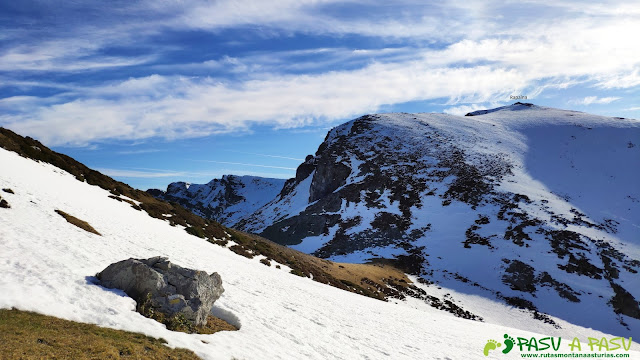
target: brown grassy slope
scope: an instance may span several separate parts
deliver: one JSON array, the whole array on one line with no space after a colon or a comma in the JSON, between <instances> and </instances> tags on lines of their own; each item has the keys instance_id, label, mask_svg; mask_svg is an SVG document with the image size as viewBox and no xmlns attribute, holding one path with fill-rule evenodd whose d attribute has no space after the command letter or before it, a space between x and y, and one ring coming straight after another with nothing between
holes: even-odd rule
<instances>
[{"instance_id":1,"label":"brown grassy slope","mask_svg":"<svg viewBox=\"0 0 640 360\"><path fill-rule=\"evenodd\" d=\"M355 264L337 263L315 257L284 246L255 235L229 229L230 239L239 244L242 251L238 250L234 251L244 256L251 257L255 254L264 255L269 259L288 266L292 268L292 272L300 276L311 277L316 281L334 286L352 292L382 300L390 296L399 297L395 288L408 286L411 282L403 272L388 264ZM215 240L211 242L224 244L227 240Z\"/></svg>"},{"instance_id":2,"label":"brown grassy slope","mask_svg":"<svg viewBox=\"0 0 640 360\"><path fill-rule=\"evenodd\" d=\"M200 359L192 352L185 349L172 349L164 345L166 341L149 337L142 334L103 328L94 325L79 323L58 318L25 311L2 309L0 313L0 359Z\"/></svg>"},{"instance_id":3,"label":"brown grassy slope","mask_svg":"<svg viewBox=\"0 0 640 360\"><path fill-rule=\"evenodd\" d=\"M223 245L230 239L239 244L231 250L243 256L263 255L269 259L288 266L298 275L311 277L316 281L349 291L379 299L384 299L389 296L397 296L396 287L404 287L410 282L404 274L388 264L366 265L338 264L302 253L257 236L226 228L216 222L197 216L176 203L162 201L143 191L138 190L89 168L68 156L52 151L38 141L28 137L23 137L7 129L0 128L0 147L13 151L24 157L51 164L74 175L77 179L110 191L114 199L120 201L118 197L122 195L140 202L139 206L132 204L133 208L145 210L151 217L169 221L172 226L179 225L185 226L187 232L216 244ZM162 214L172 214L167 218Z\"/></svg>"},{"instance_id":4,"label":"brown grassy slope","mask_svg":"<svg viewBox=\"0 0 640 360\"><path fill-rule=\"evenodd\" d=\"M63 211L59 210L55 210L55 212L62 216L66 221L88 232L101 236L101 234L96 230L87 222L79 219Z\"/></svg>"}]
</instances>

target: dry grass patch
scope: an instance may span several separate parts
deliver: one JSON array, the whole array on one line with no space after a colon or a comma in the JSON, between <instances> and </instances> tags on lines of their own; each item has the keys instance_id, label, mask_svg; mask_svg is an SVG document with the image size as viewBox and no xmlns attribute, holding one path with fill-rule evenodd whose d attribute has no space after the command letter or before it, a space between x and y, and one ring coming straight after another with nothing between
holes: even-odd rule
<instances>
[{"instance_id":1,"label":"dry grass patch","mask_svg":"<svg viewBox=\"0 0 640 360\"><path fill-rule=\"evenodd\" d=\"M273 242L259 236L229 229L233 241L237 243L232 251L238 253L242 250L249 250L253 254L260 254L266 256L266 261L275 261L288 266L292 269L291 273L304 277L311 277L316 281L330 285L345 290L381 300L391 297L399 297L398 291L412 285L406 274L389 263L356 264L338 263L312 256Z\"/></svg>"},{"instance_id":2,"label":"dry grass patch","mask_svg":"<svg viewBox=\"0 0 640 360\"><path fill-rule=\"evenodd\" d=\"M221 331L237 331L237 328L226 321L214 316L210 315L207 317L207 321L206 325L197 328L197 333L202 334L212 334Z\"/></svg>"},{"instance_id":3,"label":"dry grass patch","mask_svg":"<svg viewBox=\"0 0 640 360\"><path fill-rule=\"evenodd\" d=\"M49 316L23 311L2 309L0 313L0 357L8 359L181 359L200 359L192 352L185 349L172 349L164 345L167 341L149 337L142 334L103 328L95 325L79 323Z\"/></svg>"},{"instance_id":4,"label":"dry grass patch","mask_svg":"<svg viewBox=\"0 0 640 360\"><path fill-rule=\"evenodd\" d=\"M96 230L88 223L75 217L60 210L55 210L55 212L62 216L68 222L88 232L96 234L101 236L101 234Z\"/></svg>"},{"instance_id":5,"label":"dry grass patch","mask_svg":"<svg viewBox=\"0 0 640 360\"><path fill-rule=\"evenodd\" d=\"M411 283L405 273L391 266L383 264L361 264L339 263L330 263L326 268L328 272L337 278L347 280L356 283L360 283L362 278L367 278L380 285L384 285L392 282L401 286L406 286Z\"/></svg>"}]
</instances>

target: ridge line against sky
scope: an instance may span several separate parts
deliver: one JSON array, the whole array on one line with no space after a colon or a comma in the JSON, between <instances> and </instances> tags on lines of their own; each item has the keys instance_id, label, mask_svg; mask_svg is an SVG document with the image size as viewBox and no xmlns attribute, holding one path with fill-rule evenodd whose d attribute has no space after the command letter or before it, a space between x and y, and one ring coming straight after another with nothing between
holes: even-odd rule
<instances>
[{"instance_id":1,"label":"ridge line against sky","mask_svg":"<svg viewBox=\"0 0 640 360\"><path fill-rule=\"evenodd\" d=\"M68 152L97 167L124 170L118 162L132 154L157 163L171 152L187 147L213 156L190 157L221 162L292 168L286 158L302 159L314 151L330 127L366 113L395 111L414 112L442 112L461 115L470 111L509 104L509 95L523 95L536 104L614 116L640 118L640 43L633 37L640 32L640 4L633 1L470 1L426 2L407 0L390 2L353 0L205 1L196 0L174 1L52 2L41 0L0 3L0 125ZM212 169L180 168L169 163L176 173L211 173ZM254 174L260 169L247 167L228 169L235 173ZM269 174L272 177L290 177L293 171ZM251 145L221 141L226 136ZM222 146L193 141L203 138ZM278 144L266 144L265 135Z\"/></svg>"}]
</instances>

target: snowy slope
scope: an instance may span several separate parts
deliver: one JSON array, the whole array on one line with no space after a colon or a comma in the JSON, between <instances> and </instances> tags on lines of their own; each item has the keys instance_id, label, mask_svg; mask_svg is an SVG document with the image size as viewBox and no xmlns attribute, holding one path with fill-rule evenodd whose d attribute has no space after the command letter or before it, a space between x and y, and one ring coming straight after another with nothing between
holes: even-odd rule
<instances>
[{"instance_id":1,"label":"snowy slope","mask_svg":"<svg viewBox=\"0 0 640 360\"><path fill-rule=\"evenodd\" d=\"M640 260L640 121L606 117L517 103L506 107L472 113L464 117L440 114L385 114L365 116L332 129L314 157L308 159L298 169L296 178L289 180L278 197L251 215L238 222L237 226L318 256L338 261L361 262L380 257L394 259L407 270L445 287L529 308L534 316L540 311L574 323L610 332L640 335Z\"/></svg>"},{"instance_id":2,"label":"snowy slope","mask_svg":"<svg viewBox=\"0 0 640 360\"><path fill-rule=\"evenodd\" d=\"M490 337L501 341L503 333L524 337L552 335L570 338L601 337L605 334L563 323L564 328L535 335L530 329L544 329L537 323L522 316L509 327L460 319L415 301L388 303L342 291L259 263L257 258L252 260L233 254L227 249L189 235L179 227L171 227L168 222L152 218L124 203L111 200L109 192L76 180L73 176L48 164L37 163L0 148L0 188L11 188L15 194L1 193L12 207L0 211L0 308L16 307L72 320L143 333L168 340L169 345L190 348L205 359L359 359L462 359L485 358L481 351ZM93 275L113 262L131 257L148 257L162 254L179 265L221 274L226 292L215 305L214 314L242 327L239 331L204 335L193 335L168 331L161 325L136 313L134 301L120 293L93 284ZM60 209L90 223L102 236L94 235L71 225L55 213L54 209ZM509 316L510 309L480 297L476 307L490 309L490 317ZM640 355L632 350L631 357Z\"/></svg>"},{"instance_id":3,"label":"snowy slope","mask_svg":"<svg viewBox=\"0 0 640 360\"><path fill-rule=\"evenodd\" d=\"M153 189L148 192L160 199L177 202L201 216L217 221L226 226L233 226L239 219L252 213L273 199L281 190L285 180L252 176L245 176L225 175L220 179L214 179L206 184L193 184L182 182L176 182L169 184L166 191Z\"/></svg>"}]
</instances>

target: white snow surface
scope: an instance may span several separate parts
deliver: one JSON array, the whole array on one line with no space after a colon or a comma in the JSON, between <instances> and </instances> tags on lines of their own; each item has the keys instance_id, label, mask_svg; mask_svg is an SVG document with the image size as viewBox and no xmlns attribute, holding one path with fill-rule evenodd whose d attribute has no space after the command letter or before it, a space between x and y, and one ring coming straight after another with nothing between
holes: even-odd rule
<instances>
[{"instance_id":1,"label":"white snow surface","mask_svg":"<svg viewBox=\"0 0 640 360\"><path fill-rule=\"evenodd\" d=\"M0 211L0 308L16 308L112 328L138 332L166 339L171 347L185 347L207 359L481 359L484 345L490 337L501 341L504 333L522 337L545 336L526 331L532 322L521 316L517 329L503 326L460 319L415 302L387 303L347 292L261 264L257 260L237 256L227 249L187 234L184 230L135 210L127 204L109 199L106 191L79 181L69 174L55 167L23 158L0 148L0 188L11 188L16 194L1 193L12 207ZM132 257L145 258L158 255L165 256L180 266L220 273L226 290L215 305L212 313L242 327L239 331L207 335L187 334L169 331L162 325L135 312L135 302L120 291L106 289L94 284L93 276L111 263ZM57 208L88 222L103 235L98 236L77 228L55 213ZM602 333L568 325L563 330L564 337L601 337ZM506 307L481 298L477 306L493 309L497 318ZM640 354L632 351L632 358Z\"/></svg>"}]
</instances>

